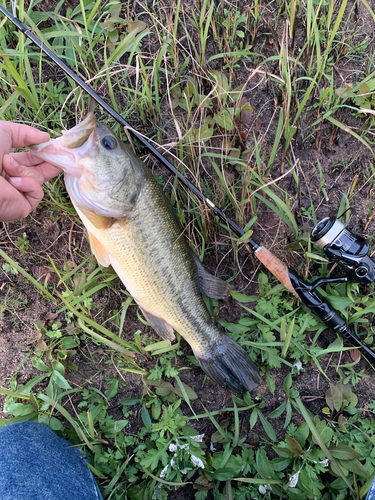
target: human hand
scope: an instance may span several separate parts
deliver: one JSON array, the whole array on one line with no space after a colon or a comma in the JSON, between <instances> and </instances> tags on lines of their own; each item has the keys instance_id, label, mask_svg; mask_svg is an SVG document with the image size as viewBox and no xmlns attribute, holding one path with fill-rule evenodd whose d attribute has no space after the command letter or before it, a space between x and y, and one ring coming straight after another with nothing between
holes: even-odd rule
<instances>
[{"instance_id":1,"label":"human hand","mask_svg":"<svg viewBox=\"0 0 375 500\"><path fill-rule=\"evenodd\" d=\"M44 194L42 184L60 173L60 169L35 157L31 152L10 153L11 148L21 148L33 144L39 144L49 140L49 134L29 126L0 120L0 221L8 222L26 217L31 211L35 209L42 199Z\"/></svg>"}]
</instances>

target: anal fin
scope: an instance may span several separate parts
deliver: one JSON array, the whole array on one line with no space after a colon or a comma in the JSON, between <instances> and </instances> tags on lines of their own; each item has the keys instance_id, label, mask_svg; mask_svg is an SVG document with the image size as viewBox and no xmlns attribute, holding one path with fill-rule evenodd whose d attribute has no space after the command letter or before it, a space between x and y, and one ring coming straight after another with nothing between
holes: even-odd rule
<instances>
[{"instance_id":1,"label":"anal fin","mask_svg":"<svg viewBox=\"0 0 375 500\"><path fill-rule=\"evenodd\" d=\"M173 328L171 325L161 318L157 317L146 311L141 307L139 306L142 312L146 319L150 324L153 329L166 341L172 342L176 339Z\"/></svg>"},{"instance_id":2,"label":"anal fin","mask_svg":"<svg viewBox=\"0 0 375 500\"><path fill-rule=\"evenodd\" d=\"M92 233L88 232L90 244L92 252L96 258L97 260L102 266L107 267L110 265L110 257L108 253L103 246L99 241Z\"/></svg>"},{"instance_id":3,"label":"anal fin","mask_svg":"<svg viewBox=\"0 0 375 500\"><path fill-rule=\"evenodd\" d=\"M216 299L224 299L228 297L233 289L229 284L219 278L215 277L205 270L197 255L193 252L192 252L197 266L199 278L199 284L200 292L205 294L209 297Z\"/></svg>"}]
</instances>

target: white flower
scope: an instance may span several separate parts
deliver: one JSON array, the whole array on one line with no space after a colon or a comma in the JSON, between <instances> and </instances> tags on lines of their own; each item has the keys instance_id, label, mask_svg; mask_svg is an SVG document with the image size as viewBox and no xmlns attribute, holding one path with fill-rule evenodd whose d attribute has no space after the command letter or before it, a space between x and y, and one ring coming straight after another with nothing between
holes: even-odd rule
<instances>
[{"instance_id":1,"label":"white flower","mask_svg":"<svg viewBox=\"0 0 375 500\"><path fill-rule=\"evenodd\" d=\"M204 467L204 465L201 459L193 455L191 455L190 458L194 465L198 466L198 467L203 469Z\"/></svg>"},{"instance_id":2,"label":"white flower","mask_svg":"<svg viewBox=\"0 0 375 500\"><path fill-rule=\"evenodd\" d=\"M163 470L162 470L160 474L160 478L164 478L166 475L168 467L168 466L169 465L165 466Z\"/></svg>"},{"instance_id":3,"label":"white flower","mask_svg":"<svg viewBox=\"0 0 375 500\"><path fill-rule=\"evenodd\" d=\"M293 368L294 366L298 375L302 369L302 362L300 360L296 360L293 366Z\"/></svg>"},{"instance_id":4,"label":"white flower","mask_svg":"<svg viewBox=\"0 0 375 500\"><path fill-rule=\"evenodd\" d=\"M192 439L197 442L202 442L204 435L205 434L200 434L202 435L191 436Z\"/></svg>"},{"instance_id":5,"label":"white flower","mask_svg":"<svg viewBox=\"0 0 375 500\"><path fill-rule=\"evenodd\" d=\"M170 443L169 447L169 451L171 452L175 452L177 451L177 447L176 444L172 443Z\"/></svg>"},{"instance_id":6,"label":"white flower","mask_svg":"<svg viewBox=\"0 0 375 500\"><path fill-rule=\"evenodd\" d=\"M292 476L291 476L289 484L289 487L292 488L296 487L296 486L298 482L298 478L301 471L299 471Z\"/></svg>"},{"instance_id":7,"label":"white flower","mask_svg":"<svg viewBox=\"0 0 375 500\"><path fill-rule=\"evenodd\" d=\"M215 452L216 450L216 449L211 441L210 446L210 450L211 452Z\"/></svg>"},{"instance_id":8,"label":"white flower","mask_svg":"<svg viewBox=\"0 0 375 500\"><path fill-rule=\"evenodd\" d=\"M271 488L270 484L266 484L268 485L260 485L259 488L259 492L264 495L265 493L266 495L267 490L272 491L272 486Z\"/></svg>"},{"instance_id":9,"label":"white flower","mask_svg":"<svg viewBox=\"0 0 375 500\"><path fill-rule=\"evenodd\" d=\"M320 462L323 466L328 467L329 463L329 459L328 458L324 460L319 462L319 464Z\"/></svg>"}]
</instances>

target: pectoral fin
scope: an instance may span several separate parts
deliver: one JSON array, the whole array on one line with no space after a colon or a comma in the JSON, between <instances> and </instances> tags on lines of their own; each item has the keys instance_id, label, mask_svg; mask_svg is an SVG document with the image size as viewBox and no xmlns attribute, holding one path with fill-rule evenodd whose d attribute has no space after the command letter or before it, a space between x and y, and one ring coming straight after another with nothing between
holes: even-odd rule
<instances>
[{"instance_id":1,"label":"pectoral fin","mask_svg":"<svg viewBox=\"0 0 375 500\"><path fill-rule=\"evenodd\" d=\"M94 212L90 210L79 207L79 211L98 229L106 229L112 226L114 219L112 218L97 214Z\"/></svg>"},{"instance_id":2,"label":"pectoral fin","mask_svg":"<svg viewBox=\"0 0 375 500\"><path fill-rule=\"evenodd\" d=\"M219 278L216 277L207 272L200 261L197 255L192 251L198 270L199 280L199 284L200 292L205 294L210 297L216 299L224 299L228 297L233 289L229 284Z\"/></svg>"},{"instance_id":3,"label":"pectoral fin","mask_svg":"<svg viewBox=\"0 0 375 500\"><path fill-rule=\"evenodd\" d=\"M173 332L174 332L173 327L161 318L157 317L146 311L141 307L140 308L146 319L150 324L153 329L166 341L173 342L176 338Z\"/></svg>"},{"instance_id":4,"label":"pectoral fin","mask_svg":"<svg viewBox=\"0 0 375 500\"><path fill-rule=\"evenodd\" d=\"M88 232L90 244L92 252L96 258L97 260L102 266L107 267L110 265L110 258L108 253L106 250L96 237L89 232Z\"/></svg>"}]
</instances>

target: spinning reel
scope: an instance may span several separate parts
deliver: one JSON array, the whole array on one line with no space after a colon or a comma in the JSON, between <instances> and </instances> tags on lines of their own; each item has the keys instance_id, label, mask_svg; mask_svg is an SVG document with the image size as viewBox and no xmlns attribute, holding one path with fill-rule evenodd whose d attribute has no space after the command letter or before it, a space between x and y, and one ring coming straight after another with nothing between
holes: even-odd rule
<instances>
[{"instance_id":1,"label":"spinning reel","mask_svg":"<svg viewBox=\"0 0 375 500\"><path fill-rule=\"evenodd\" d=\"M375 263L368 254L370 246L367 240L363 236L358 235L347 229L345 225L335 218L326 217L319 222L312 231L312 240L318 247L322 248L329 261L339 263L346 272L345 276L334 278L322 278L310 283L301 280L295 272L289 269L289 276L295 290L302 301L331 328L337 331L363 350L365 355L371 362L375 363L375 353L354 334L341 316L328 305L318 294L315 290L321 285L329 283L337 283L354 282L368 285L375 281Z\"/></svg>"},{"instance_id":2,"label":"spinning reel","mask_svg":"<svg viewBox=\"0 0 375 500\"><path fill-rule=\"evenodd\" d=\"M332 262L336 262L343 266L347 271L347 277L339 279L339 281L347 281L358 282L366 285L372 283L375 279L375 262L369 257L368 253L370 245L365 238L350 231L341 222L336 219L326 217L319 222L312 231L312 240L318 247L322 248L328 259Z\"/></svg>"}]
</instances>

